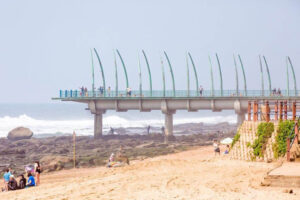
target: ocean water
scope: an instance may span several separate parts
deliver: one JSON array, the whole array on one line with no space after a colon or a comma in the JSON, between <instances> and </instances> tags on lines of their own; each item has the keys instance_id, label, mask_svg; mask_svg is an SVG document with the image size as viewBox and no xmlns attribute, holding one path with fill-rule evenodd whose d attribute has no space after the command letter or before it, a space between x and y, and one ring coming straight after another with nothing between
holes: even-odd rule
<instances>
[{"instance_id":1,"label":"ocean water","mask_svg":"<svg viewBox=\"0 0 300 200\"><path fill-rule=\"evenodd\" d=\"M6 137L9 131L19 126L29 127L33 131L35 135L62 134L70 134L74 131L79 135L93 135L93 116L87 109L87 104L73 103L67 102L65 103L32 104L0 104L0 137ZM164 115L159 111L145 112L133 111L123 112L107 111L103 118L103 128L104 134L108 133L110 127L117 128L140 128L149 126L153 127L162 127L164 124ZM201 122L210 124L223 122L236 123L236 116L233 111L214 112L210 111L189 112L185 111L177 111L174 117L174 124L195 123L199 123Z\"/></svg>"}]
</instances>

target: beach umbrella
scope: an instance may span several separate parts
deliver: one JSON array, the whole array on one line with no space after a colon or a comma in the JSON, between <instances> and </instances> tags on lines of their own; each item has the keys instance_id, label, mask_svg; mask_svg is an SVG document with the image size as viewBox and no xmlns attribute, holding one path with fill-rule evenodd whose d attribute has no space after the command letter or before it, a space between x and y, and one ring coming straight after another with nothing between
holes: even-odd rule
<instances>
[{"instance_id":1,"label":"beach umbrella","mask_svg":"<svg viewBox=\"0 0 300 200\"><path fill-rule=\"evenodd\" d=\"M224 144L231 144L233 140L231 139L233 138L228 138L230 137L226 138L220 141L222 142L219 143Z\"/></svg>"}]
</instances>

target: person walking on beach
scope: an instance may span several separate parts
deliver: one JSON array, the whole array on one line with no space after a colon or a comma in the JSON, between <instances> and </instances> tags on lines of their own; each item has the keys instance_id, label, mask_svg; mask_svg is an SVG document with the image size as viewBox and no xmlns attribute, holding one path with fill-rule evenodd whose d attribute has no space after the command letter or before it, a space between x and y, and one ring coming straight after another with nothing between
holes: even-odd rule
<instances>
[{"instance_id":1,"label":"person walking on beach","mask_svg":"<svg viewBox=\"0 0 300 200\"><path fill-rule=\"evenodd\" d=\"M163 126L161 127L162 135L165 135L165 127Z\"/></svg>"},{"instance_id":2,"label":"person walking on beach","mask_svg":"<svg viewBox=\"0 0 300 200\"><path fill-rule=\"evenodd\" d=\"M220 150L218 142L215 140L214 141L213 145L214 149L215 155L218 154L220 155Z\"/></svg>"},{"instance_id":3,"label":"person walking on beach","mask_svg":"<svg viewBox=\"0 0 300 200\"><path fill-rule=\"evenodd\" d=\"M40 184L40 180L41 168L40 164L37 160L34 165L34 169L36 180L36 185L39 185Z\"/></svg>"},{"instance_id":4,"label":"person walking on beach","mask_svg":"<svg viewBox=\"0 0 300 200\"><path fill-rule=\"evenodd\" d=\"M150 128L151 128L149 124L147 127L147 135L151 134L150 133Z\"/></svg>"},{"instance_id":5,"label":"person walking on beach","mask_svg":"<svg viewBox=\"0 0 300 200\"><path fill-rule=\"evenodd\" d=\"M110 134L113 135L114 135L114 128L110 127Z\"/></svg>"}]
</instances>

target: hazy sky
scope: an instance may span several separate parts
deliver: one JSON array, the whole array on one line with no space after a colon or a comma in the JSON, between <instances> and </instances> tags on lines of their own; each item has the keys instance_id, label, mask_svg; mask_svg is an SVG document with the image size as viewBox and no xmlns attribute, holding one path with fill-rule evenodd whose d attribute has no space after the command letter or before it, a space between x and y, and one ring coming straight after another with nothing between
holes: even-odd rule
<instances>
[{"instance_id":1,"label":"hazy sky","mask_svg":"<svg viewBox=\"0 0 300 200\"><path fill-rule=\"evenodd\" d=\"M167 51L173 65L177 89L186 89L186 67L185 52L189 51L193 55L198 71L199 82L206 89L210 89L208 54L213 57L215 76L215 88L219 89L219 80L216 62L214 54L218 52L222 66L224 85L224 89L235 89L233 54L241 53L246 71L249 89L260 89L258 54L264 54L268 60L274 87L286 88L286 69L285 58L288 54L293 62L296 73L300 74L300 2L296 0L225 0L186 0L182 1L170 0L153 0L149 1L135 0L111 0L107 1L95 0L50 0L46 1L16 0L7 1L1 0L0 5L0 74L1 94L0 102L51 102L51 97L57 96L59 89L76 89L83 85L91 87L91 63L90 48L97 47L103 62L107 84L114 88L114 72L113 49L118 48L123 56L127 67L130 86L134 89L138 89L138 52L142 58L141 49L145 50L148 56L152 71L154 89L162 89L160 58L163 54L163 50ZM143 88L148 89L148 78L145 63L142 59ZM125 89L125 81L122 69L119 62L119 89ZM95 58L96 81L97 87L101 84L100 71ZM166 64L165 69L167 73L167 88L171 89L171 78ZM191 73L191 88L195 88L194 77ZM240 70L240 86L242 87L242 74ZM267 76L265 76L266 85L267 87Z\"/></svg>"}]
</instances>

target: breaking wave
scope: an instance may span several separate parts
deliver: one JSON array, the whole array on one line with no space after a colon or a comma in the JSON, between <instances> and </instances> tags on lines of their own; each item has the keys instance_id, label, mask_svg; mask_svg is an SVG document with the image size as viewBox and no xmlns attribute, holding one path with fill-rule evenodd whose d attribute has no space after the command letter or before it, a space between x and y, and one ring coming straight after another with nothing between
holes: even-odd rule
<instances>
[{"instance_id":1,"label":"breaking wave","mask_svg":"<svg viewBox=\"0 0 300 200\"><path fill-rule=\"evenodd\" d=\"M23 126L29 128L36 134L70 134L74 131L80 135L93 135L93 126L94 124L93 119L57 120L47 120L35 119L25 114L16 117L5 116L0 118L0 137L6 137L8 132L14 128L19 126ZM116 115L106 116L104 114L103 123L104 132L109 130L110 126L115 128L120 127L128 128L129 127L145 127L149 125L155 127L159 127L163 126L164 122L163 116L157 120L156 118L150 119L141 119L137 117L136 119L128 119ZM175 114L174 117L174 125L189 123L200 123L200 122L213 124L216 123L226 122L231 123L236 123L236 115L220 116L198 117L190 118L178 117L177 119Z\"/></svg>"}]
</instances>

